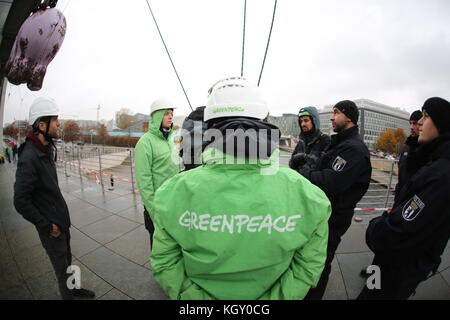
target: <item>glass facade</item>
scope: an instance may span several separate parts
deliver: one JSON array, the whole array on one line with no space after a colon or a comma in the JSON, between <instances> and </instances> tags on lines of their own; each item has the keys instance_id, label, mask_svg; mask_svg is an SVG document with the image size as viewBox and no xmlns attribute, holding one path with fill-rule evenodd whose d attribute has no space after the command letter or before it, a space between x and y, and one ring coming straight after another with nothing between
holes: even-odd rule
<instances>
[{"instance_id":1,"label":"glass facade","mask_svg":"<svg viewBox=\"0 0 450 320\"><path fill-rule=\"evenodd\" d=\"M285 136L292 136L297 137L300 133L300 129L298 123L298 118L296 114L284 114L280 117L276 116L268 116L268 122L277 126L280 130L282 135Z\"/></svg>"},{"instance_id":2,"label":"glass facade","mask_svg":"<svg viewBox=\"0 0 450 320\"><path fill-rule=\"evenodd\" d=\"M400 119L394 116L367 110L363 110L364 114L364 131L359 133L364 134L364 141L369 148L370 149L374 149L374 144L377 139L380 135L380 133L388 129L395 129L399 128L403 129L406 136L409 131L409 116L405 119Z\"/></svg>"}]
</instances>

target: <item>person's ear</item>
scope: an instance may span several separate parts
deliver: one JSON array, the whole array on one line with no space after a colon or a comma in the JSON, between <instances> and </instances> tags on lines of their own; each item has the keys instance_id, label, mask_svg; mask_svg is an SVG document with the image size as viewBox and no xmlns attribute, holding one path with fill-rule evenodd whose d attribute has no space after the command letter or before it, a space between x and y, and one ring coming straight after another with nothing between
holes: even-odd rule
<instances>
[{"instance_id":1,"label":"person's ear","mask_svg":"<svg viewBox=\"0 0 450 320\"><path fill-rule=\"evenodd\" d=\"M40 121L38 127L41 131L45 132L46 130L47 123L43 121Z\"/></svg>"}]
</instances>

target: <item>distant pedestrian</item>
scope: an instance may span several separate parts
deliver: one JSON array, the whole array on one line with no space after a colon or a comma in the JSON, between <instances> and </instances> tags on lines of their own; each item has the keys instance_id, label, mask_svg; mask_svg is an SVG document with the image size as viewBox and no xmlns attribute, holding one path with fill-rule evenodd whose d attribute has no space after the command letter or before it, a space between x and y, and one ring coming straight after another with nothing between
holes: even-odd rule
<instances>
[{"instance_id":1,"label":"distant pedestrian","mask_svg":"<svg viewBox=\"0 0 450 320\"><path fill-rule=\"evenodd\" d=\"M18 147L16 143L15 143L12 148L13 162L15 163L17 160L18 151Z\"/></svg>"},{"instance_id":2,"label":"distant pedestrian","mask_svg":"<svg viewBox=\"0 0 450 320\"><path fill-rule=\"evenodd\" d=\"M4 152L6 160L7 158L8 163L11 163L11 158L10 154L9 147L6 143L5 145Z\"/></svg>"}]
</instances>

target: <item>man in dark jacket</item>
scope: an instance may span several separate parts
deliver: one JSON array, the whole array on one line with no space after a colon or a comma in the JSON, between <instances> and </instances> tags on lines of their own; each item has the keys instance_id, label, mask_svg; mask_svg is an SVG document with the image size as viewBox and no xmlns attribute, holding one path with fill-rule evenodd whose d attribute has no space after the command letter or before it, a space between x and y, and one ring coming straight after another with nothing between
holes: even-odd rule
<instances>
[{"instance_id":1,"label":"man in dark jacket","mask_svg":"<svg viewBox=\"0 0 450 320\"><path fill-rule=\"evenodd\" d=\"M16 180L14 186L14 205L17 211L27 220L35 225L42 243L50 259L57 277L60 293L63 299L71 300L74 296L81 297L95 297L94 292L81 288L77 288L78 284L73 287L73 283L67 281L69 277L68 268L71 264L72 260L70 245L70 229L71 223L68 208L59 188L55 164L53 137L57 137L59 125L57 104L51 99L47 98L37 98L30 108L29 120L32 125L33 133L28 134L26 140L19 149L19 159L16 174Z\"/></svg>"},{"instance_id":2,"label":"man in dark jacket","mask_svg":"<svg viewBox=\"0 0 450 320\"><path fill-rule=\"evenodd\" d=\"M201 154L206 144L203 140L204 133L207 129L207 125L204 121L204 112L205 106L200 106L190 113L185 119L182 126L182 136L180 152L180 156L183 160L184 167L185 167L184 171L188 171L201 165Z\"/></svg>"},{"instance_id":3,"label":"man in dark jacket","mask_svg":"<svg viewBox=\"0 0 450 320\"><path fill-rule=\"evenodd\" d=\"M399 191L408 177L408 172L406 164L406 160L409 154L411 154L415 151L418 146L419 127L418 122L422 117L422 112L419 110L415 110L411 115L409 120L410 130L410 136L406 139L405 144L400 153L398 159L399 159L398 164L398 182L395 189L395 196L397 196Z\"/></svg>"},{"instance_id":4,"label":"man in dark jacket","mask_svg":"<svg viewBox=\"0 0 450 320\"><path fill-rule=\"evenodd\" d=\"M450 210L448 206L448 200L450 196L450 103L443 99L435 97L426 100L422 108L423 116L419 121L419 146L415 152L409 155L406 160L411 173L399 191L392 212L384 212L382 216L372 219L366 232L366 241L369 247L375 254L373 265L380 267L381 288L370 290L365 286L358 299L399 299L406 300L415 290L421 281L424 281L431 272L436 272L441 261L441 256L447 244L450 234Z\"/></svg>"},{"instance_id":5,"label":"man in dark jacket","mask_svg":"<svg viewBox=\"0 0 450 320\"><path fill-rule=\"evenodd\" d=\"M289 163L291 169L298 170L304 167L307 168L314 169L323 153L330 144L330 137L320 131L320 119L316 108L311 106L300 109L298 116L298 119L301 132L299 136L299 141L293 153Z\"/></svg>"},{"instance_id":6,"label":"man in dark jacket","mask_svg":"<svg viewBox=\"0 0 450 320\"><path fill-rule=\"evenodd\" d=\"M329 222L329 235L327 253L327 258L323 272L316 288L310 290L305 299L320 300L325 292L334 255L342 237L350 226L356 205L368 189L372 170L370 160L370 155L358 132L357 124L359 112L355 103L345 99L334 106L331 119L333 130L338 134L331 136L331 143L315 169L304 168L299 170L300 173L324 191L332 204L332 212Z\"/></svg>"}]
</instances>

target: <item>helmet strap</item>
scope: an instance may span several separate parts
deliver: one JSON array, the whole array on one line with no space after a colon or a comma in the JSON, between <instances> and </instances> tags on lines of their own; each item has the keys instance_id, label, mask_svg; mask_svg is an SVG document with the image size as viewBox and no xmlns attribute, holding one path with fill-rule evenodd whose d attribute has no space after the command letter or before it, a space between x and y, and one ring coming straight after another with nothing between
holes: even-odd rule
<instances>
[{"instance_id":1,"label":"helmet strap","mask_svg":"<svg viewBox=\"0 0 450 320\"><path fill-rule=\"evenodd\" d=\"M53 138L48 134L49 129L51 120L51 117L49 117L49 118L46 123L47 123L46 129L45 132L39 129L39 126L37 131L43 135L45 140L51 143L53 142Z\"/></svg>"}]
</instances>

